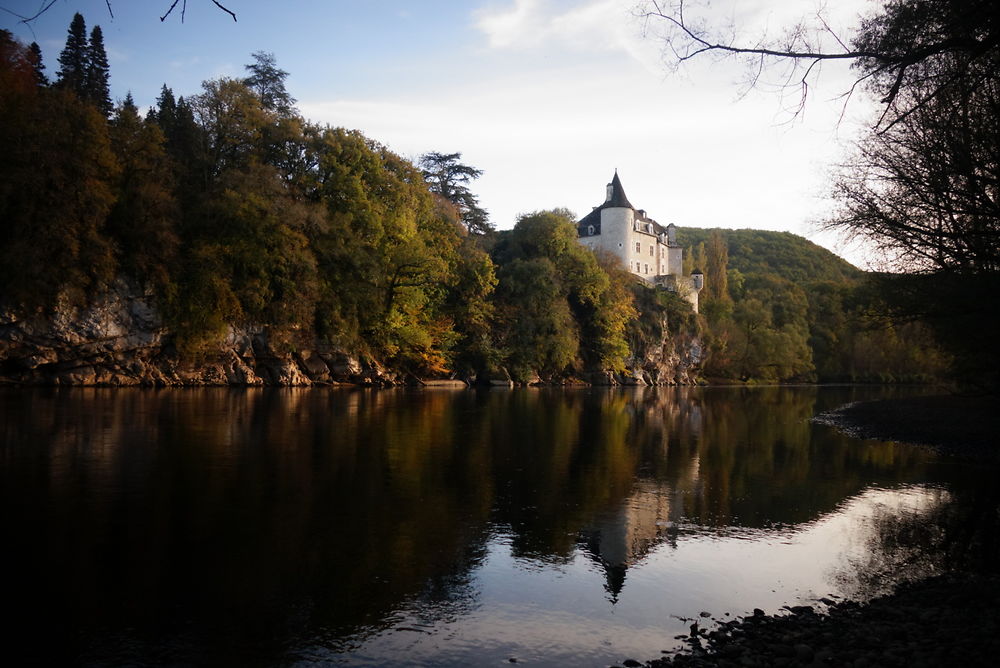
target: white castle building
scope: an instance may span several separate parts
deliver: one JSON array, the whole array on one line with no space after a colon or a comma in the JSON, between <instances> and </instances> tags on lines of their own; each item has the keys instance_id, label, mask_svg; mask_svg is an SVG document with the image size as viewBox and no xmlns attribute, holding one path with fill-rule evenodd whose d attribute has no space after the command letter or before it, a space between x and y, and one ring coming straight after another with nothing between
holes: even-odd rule
<instances>
[{"instance_id":1,"label":"white castle building","mask_svg":"<svg viewBox=\"0 0 1000 668\"><path fill-rule=\"evenodd\" d=\"M665 227L646 215L645 210L634 208L625 195L616 170L613 179L607 186L605 201L576 223L580 243L595 251L601 251L617 258L633 274L650 284L676 292L689 301L698 312L698 295L704 284L703 274L697 269L689 276L683 276L683 248L675 242L675 225L669 224Z\"/></svg>"}]
</instances>

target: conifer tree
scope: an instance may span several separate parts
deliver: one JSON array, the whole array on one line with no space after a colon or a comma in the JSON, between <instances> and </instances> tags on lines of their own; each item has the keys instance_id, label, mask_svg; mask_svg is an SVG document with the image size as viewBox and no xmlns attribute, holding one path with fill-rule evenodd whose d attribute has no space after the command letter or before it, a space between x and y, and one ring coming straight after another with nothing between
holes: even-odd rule
<instances>
[{"instance_id":1,"label":"conifer tree","mask_svg":"<svg viewBox=\"0 0 1000 668\"><path fill-rule=\"evenodd\" d=\"M164 83L160 94L157 99L154 119L168 138L170 137L175 125L176 117L176 102L172 90Z\"/></svg>"},{"instance_id":2,"label":"conifer tree","mask_svg":"<svg viewBox=\"0 0 1000 668\"><path fill-rule=\"evenodd\" d=\"M57 76L57 86L70 90L81 97L85 97L88 63L88 43L85 22L81 14L75 13L69 28L65 46L58 59L60 66Z\"/></svg>"},{"instance_id":3,"label":"conifer tree","mask_svg":"<svg viewBox=\"0 0 1000 668\"><path fill-rule=\"evenodd\" d=\"M244 67L251 75L244 79L243 83L252 89L259 97L262 105L265 109L284 115L294 114L294 105L296 101L287 91L285 87L285 81L289 73L277 67L276 59L273 53L258 51L251 54L255 62Z\"/></svg>"},{"instance_id":4,"label":"conifer tree","mask_svg":"<svg viewBox=\"0 0 1000 668\"><path fill-rule=\"evenodd\" d=\"M489 220L487 211L479 206L477 198L466 184L482 175L483 171L459 162L462 153L443 154L436 152L429 152L419 157L419 165L430 190L451 202L457 207L463 223L470 232L477 234L488 234L494 229Z\"/></svg>"},{"instance_id":5,"label":"conifer tree","mask_svg":"<svg viewBox=\"0 0 1000 668\"><path fill-rule=\"evenodd\" d=\"M84 98L94 104L105 117L111 114L113 107L110 97L109 82L109 65L104 45L102 29L96 25L91 32L87 53L87 62Z\"/></svg>"},{"instance_id":6,"label":"conifer tree","mask_svg":"<svg viewBox=\"0 0 1000 668\"><path fill-rule=\"evenodd\" d=\"M29 46L37 86L48 86L49 82L47 77L44 72L45 68L43 62L41 49L36 42L32 42Z\"/></svg>"}]
</instances>

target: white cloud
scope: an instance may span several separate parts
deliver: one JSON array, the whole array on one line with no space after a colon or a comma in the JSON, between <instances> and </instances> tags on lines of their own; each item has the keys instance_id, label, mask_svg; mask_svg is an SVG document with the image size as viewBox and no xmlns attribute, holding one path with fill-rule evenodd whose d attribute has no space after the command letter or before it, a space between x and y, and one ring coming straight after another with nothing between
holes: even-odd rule
<instances>
[{"instance_id":1,"label":"white cloud","mask_svg":"<svg viewBox=\"0 0 1000 668\"><path fill-rule=\"evenodd\" d=\"M573 1L568 7L553 0L513 0L513 4L503 8L486 8L475 12L475 25L487 38L491 48L525 51L535 49L568 49L576 53L618 51L626 54L651 70L661 70L657 48L653 42L642 39L640 22L633 14L634 0L592 0L582 4Z\"/></svg>"}]
</instances>

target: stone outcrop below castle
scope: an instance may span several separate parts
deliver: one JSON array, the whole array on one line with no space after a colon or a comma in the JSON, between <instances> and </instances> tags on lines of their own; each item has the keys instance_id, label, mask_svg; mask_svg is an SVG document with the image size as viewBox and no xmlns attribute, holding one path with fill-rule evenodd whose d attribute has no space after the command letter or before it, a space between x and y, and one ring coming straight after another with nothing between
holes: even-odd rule
<instances>
[{"instance_id":1,"label":"stone outcrop below castle","mask_svg":"<svg viewBox=\"0 0 1000 668\"><path fill-rule=\"evenodd\" d=\"M625 372L621 373L602 371L590 374L586 381L594 385L653 386L698 385L700 371L704 358L703 342L693 333L685 333L678 336L665 336L660 340L634 351Z\"/></svg>"},{"instance_id":2,"label":"stone outcrop below castle","mask_svg":"<svg viewBox=\"0 0 1000 668\"><path fill-rule=\"evenodd\" d=\"M263 328L229 327L224 342L197 360L184 361L177 356L169 342L170 336L150 298L120 283L85 308L61 303L51 314L23 317L7 309L0 311L0 382L39 385L97 386L296 386L343 383L378 386L402 384L403 377L370 360L362 360L341 351L317 346L315 350L280 352L273 349Z\"/></svg>"}]
</instances>

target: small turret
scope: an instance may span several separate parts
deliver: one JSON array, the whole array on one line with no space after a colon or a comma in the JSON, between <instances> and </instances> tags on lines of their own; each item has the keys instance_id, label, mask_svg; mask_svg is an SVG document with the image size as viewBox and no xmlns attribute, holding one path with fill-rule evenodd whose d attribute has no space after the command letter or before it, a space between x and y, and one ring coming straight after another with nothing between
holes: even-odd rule
<instances>
[{"instance_id":1,"label":"small turret","mask_svg":"<svg viewBox=\"0 0 1000 668\"><path fill-rule=\"evenodd\" d=\"M691 275L692 285L695 291L699 291L703 289L704 285L704 275L700 269L694 269Z\"/></svg>"}]
</instances>

